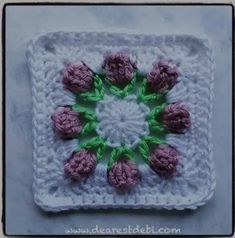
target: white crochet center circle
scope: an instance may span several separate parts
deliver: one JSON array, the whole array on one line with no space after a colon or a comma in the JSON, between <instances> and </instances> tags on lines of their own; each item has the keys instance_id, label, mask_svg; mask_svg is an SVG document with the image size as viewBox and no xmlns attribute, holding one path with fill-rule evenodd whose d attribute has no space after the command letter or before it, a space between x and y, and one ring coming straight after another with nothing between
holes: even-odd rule
<instances>
[{"instance_id":1,"label":"white crochet center circle","mask_svg":"<svg viewBox=\"0 0 235 238\"><path fill-rule=\"evenodd\" d=\"M96 130L98 134L106 140L107 145L111 147L115 147L125 145L131 148L136 146L140 140L141 136L148 135L149 131L148 124L146 120L146 117L150 110L146 105L137 101L137 95L130 95L122 99L118 98L114 96L105 95L105 99L97 103L96 112L97 117L99 121L98 125Z\"/></svg>"}]
</instances>

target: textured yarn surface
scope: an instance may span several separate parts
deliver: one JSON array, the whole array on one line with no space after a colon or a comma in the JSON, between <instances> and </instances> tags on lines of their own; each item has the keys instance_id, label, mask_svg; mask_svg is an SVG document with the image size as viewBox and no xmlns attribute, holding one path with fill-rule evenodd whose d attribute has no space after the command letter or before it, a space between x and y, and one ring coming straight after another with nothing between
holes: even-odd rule
<instances>
[{"instance_id":1,"label":"textured yarn surface","mask_svg":"<svg viewBox=\"0 0 235 238\"><path fill-rule=\"evenodd\" d=\"M99 121L98 125L96 130L99 135L106 139L106 143L111 147L115 147L123 145L123 144L131 148L137 145L140 140L140 136L146 135L149 133L148 124L146 120L146 117L150 110L147 106L142 103L136 103L137 96L133 95L129 95L123 99L118 99L113 96L106 95L105 99L97 104L96 110L96 114Z\"/></svg>"},{"instance_id":2,"label":"textured yarn surface","mask_svg":"<svg viewBox=\"0 0 235 238\"><path fill-rule=\"evenodd\" d=\"M213 69L214 65L212 53L207 41L186 35L173 35L163 36L112 34L106 33L73 33L57 32L44 35L31 41L28 46L27 55L32 81L33 105L33 135L34 139L33 166L34 173L33 190L35 202L45 210L54 212L71 209L86 208L150 208L183 209L187 208L194 209L204 204L212 197L215 186L215 180L214 163L212 158L211 125L213 98ZM185 101L189 107L191 118L191 129L184 134L169 134L165 141L175 147L181 154L177 167L178 175L171 179L163 179L151 170L147 164L139 164L141 180L137 186L125 194L119 195L112 186L108 186L107 177L107 165L99 163L93 175L79 184L65 178L62 164L64 159L69 157L79 146L78 140L63 141L54 134L50 117L57 107L64 105L73 105L77 102L73 94L64 90L62 82L62 73L66 65L83 61L97 71L102 67L103 54L110 51L127 51L132 57L137 59L139 70L144 73L150 72L153 63L158 59L170 59L179 68L180 82L167 94L168 102ZM110 132L102 131L109 138ZM133 109L139 110L136 103Z\"/></svg>"}]
</instances>

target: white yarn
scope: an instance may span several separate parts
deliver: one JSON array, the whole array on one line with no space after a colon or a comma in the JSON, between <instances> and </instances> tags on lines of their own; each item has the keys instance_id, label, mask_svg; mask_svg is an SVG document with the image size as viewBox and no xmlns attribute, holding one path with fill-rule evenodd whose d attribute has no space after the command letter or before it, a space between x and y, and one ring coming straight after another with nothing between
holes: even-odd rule
<instances>
[{"instance_id":1,"label":"white yarn","mask_svg":"<svg viewBox=\"0 0 235 238\"><path fill-rule=\"evenodd\" d=\"M138 143L140 141L140 137L149 134L149 130L147 120L146 122L146 117L150 110L147 106L142 103L137 103L137 96L133 95L130 95L122 99L112 96L106 95L104 99L98 103L96 109L96 113L99 123L96 130L99 135L106 139L107 144L111 147L115 147L125 145L131 148L135 147Z\"/></svg>"},{"instance_id":2,"label":"white yarn","mask_svg":"<svg viewBox=\"0 0 235 238\"><path fill-rule=\"evenodd\" d=\"M34 172L33 191L35 201L42 209L55 212L68 209L89 208L108 208L112 207L133 208L156 208L177 209L181 210L187 208L194 209L204 204L212 197L215 186L215 180L214 163L212 157L211 128L213 85L213 62L212 51L208 46L207 41L199 39L193 36L182 35L174 36L134 35L99 33L71 33L57 32L44 35L30 42L28 46L27 54L32 80L33 104L33 138L34 150L33 155L34 159L33 166ZM169 101L181 100L189 106L192 120L192 127L186 134L167 137L168 142L174 144L181 153L181 158L178 170L180 174L172 179L166 180L159 178L148 166L140 164L139 168L142 176L140 183L126 195L118 195L112 187L107 184L107 179L105 174L106 164L99 164L94 174L80 184L66 180L63 175L63 161L70 151L72 151L76 143L73 141L68 145L56 137L52 129L50 117L56 108L66 103L72 103L74 99L66 96L66 102L61 99L66 93L62 86L61 70L67 62L78 62L83 61L96 70L100 67L105 51L128 51L133 57L137 57L139 71L146 72L152 68L152 63L158 58L171 59L173 64L179 65L181 83L178 84L182 91L174 90L169 94ZM121 111L121 103L118 107Z\"/></svg>"}]
</instances>

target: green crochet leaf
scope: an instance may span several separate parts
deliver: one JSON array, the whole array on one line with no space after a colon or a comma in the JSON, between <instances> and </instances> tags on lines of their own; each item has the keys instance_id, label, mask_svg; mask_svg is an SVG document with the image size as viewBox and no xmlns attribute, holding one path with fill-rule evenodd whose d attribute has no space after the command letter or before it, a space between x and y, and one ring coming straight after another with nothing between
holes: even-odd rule
<instances>
[{"instance_id":1,"label":"green crochet leaf","mask_svg":"<svg viewBox=\"0 0 235 238\"><path fill-rule=\"evenodd\" d=\"M84 148L85 149L95 149L96 151L97 163L103 159L104 157L106 147L106 143L105 143L104 139L99 136L95 137L94 137L87 141L81 144L75 151L77 152Z\"/></svg>"},{"instance_id":2,"label":"green crochet leaf","mask_svg":"<svg viewBox=\"0 0 235 238\"><path fill-rule=\"evenodd\" d=\"M83 99L85 101L98 101L103 99L104 95L104 88L102 79L100 78L98 74L97 74L93 77L94 81L94 88L93 92L86 92L79 94L77 94L77 97Z\"/></svg>"},{"instance_id":3,"label":"green crochet leaf","mask_svg":"<svg viewBox=\"0 0 235 238\"><path fill-rule=\"evenodd\" d=\"M144 78L139 88L138 95L138 99L143 102L146 102L154 100L158 100L164 95L162 94L155 93L147 94L147 80L148 79Z\"/></svg>"},{"instance_id":4,"label":"green crochet leaf","mask_svg":"<svg viewBox=\"0 0 235 238\"><path fill-rule=\"evenodd\" d=\"M97 122L96 121L93 121L86 123L83 127L80 133L80 135L86 135L96 129L97 125Z\"/></svg>"},{"instance_id":5,"label":"green crochet leaf","mask_svg":"<svg viewBox=\"0 0 235 238\"><path fill-rule=\"evenodd\" d=\"M134 76L130 83L127 85L122 89L121 89L118 87L114 85L111 85L109 88L110 91L115 95L121 97L125 97L129 95L133 90L135 86L136 82L136 73L134 73Z\"/></svg>"},{"instance_id":6,"label":"green crochet leaf","mask_svg":"<svg viewBox=\"0 0 235 238\"><path fill-rule=\"evenodd\" d=\"M149 160L148 159L150 151L148 143L149 144L153 144L160 145L158 144L163 144L167 143L165 141L158 138L154 136L146 136L139 142L138 147L139 151L143 158L146 163L149 164Z\"/></svg>"},{"instance_id":7,"label":"green crochet leaf","mask_svg":"<svg viewBox=\"0 0 235 238\"><path fill-rule=\"evenodd\" d=\"M134 159L134 152L126 146L120 146L122 147L117 147L112 150L108 163L108 169L111 169L114 163L119 160L122 155L124 155L129 159Z\"/></svg>"},{"instance_id":8,"label":"green crochet leaf","mask_svg":"<svg viewBox=\"0 0 235 238\"><path fill-rule=\"evenodd\" d=\"M157 119L160 115L164 109L166 107L167 103L162 103L162 104L153 108L149 114L147 118L147 121L148 119L150 129L151 129L161 132L167 132L167 131L164 127Z\"/></svg>"},{"instance_id":9,"label":"green crochet leaf","mask_svg":"<svg viewBox=\"0 0 235 238\"><path fill-rule=\"evenodd\" d=\"M96 115L95 115L85 108L79 105L80 104L76 104L72 106L72 109L73 111L81 113L85 119L86 117L86 119L91 121L95 121L97 120Z\"/></svg>"}]
</instances>

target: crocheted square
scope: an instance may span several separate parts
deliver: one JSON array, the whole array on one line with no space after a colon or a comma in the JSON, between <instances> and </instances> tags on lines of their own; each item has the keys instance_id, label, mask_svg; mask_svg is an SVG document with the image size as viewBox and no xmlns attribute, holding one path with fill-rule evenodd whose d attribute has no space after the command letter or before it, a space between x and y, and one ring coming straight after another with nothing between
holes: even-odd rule
<instances>
[{"instance_id":1,"label":"crocheted square","mask_svg":"<svg viewBox=\"0 0 235 238\"><path fill-rule=\"evenodd\" d=\"M212 154L211 129L213 86L213 55L207 41L188 35L170 35L166 36L111 34L107 33L71 33L57 32L44 35L30 41L27 51L27 57L32 80L33 112L33 163L34 177L33 186L34 200L42 209L55 212L69 209L90 208L139 208L194 209L204 204L212 197L215 186L215 175Z\"/></svg>"}]
</instances>

